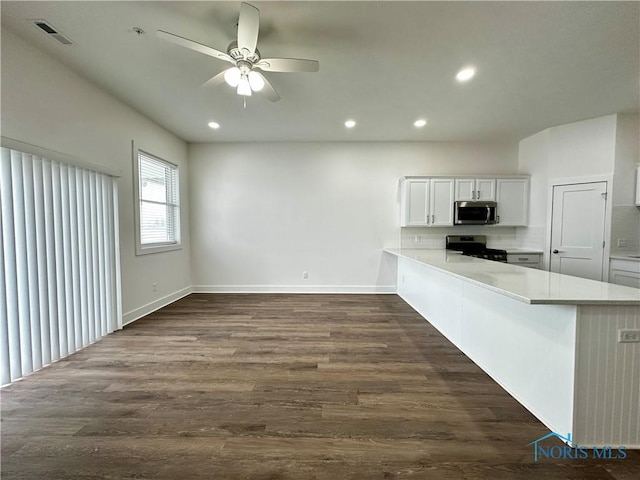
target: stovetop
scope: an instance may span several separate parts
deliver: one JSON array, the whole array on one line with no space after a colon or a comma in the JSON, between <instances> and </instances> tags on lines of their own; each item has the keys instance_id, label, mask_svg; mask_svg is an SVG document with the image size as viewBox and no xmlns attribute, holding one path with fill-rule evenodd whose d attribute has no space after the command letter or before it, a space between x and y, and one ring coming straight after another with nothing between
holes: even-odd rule
<instances>
[{"instance_id":1,"label":"stovetop","mask_svg":"<svg viewBox=\"0 0 640 480\"><path fill-rule=\"evenodd\" d=\"M506 250L489 248L486 247L486 235L469 235L465 236L451 235L446 236L446 249L450 250L461 251L463 255L506 263L507 261L507 254Z\"/></svg>"}]
</instances>

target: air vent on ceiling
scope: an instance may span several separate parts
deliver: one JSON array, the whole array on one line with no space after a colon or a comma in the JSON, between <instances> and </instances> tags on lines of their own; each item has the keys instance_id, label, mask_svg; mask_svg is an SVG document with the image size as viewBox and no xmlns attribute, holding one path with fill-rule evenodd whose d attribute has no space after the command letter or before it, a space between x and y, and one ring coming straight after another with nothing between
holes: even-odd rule
<instances>
[{"instance_id":1,"label":"air vent on ceiling","mask_svg":"<svg viewBox=\"0 0 640 480\"><path fill-rule=\"evenodd\" d=\"M48 22L45 20L40 19L36 20L32 20L33 24L42 31L59 42L64 45L72 45L73 43L67 37L62 34Z\"/></svg>"}]
</instances>

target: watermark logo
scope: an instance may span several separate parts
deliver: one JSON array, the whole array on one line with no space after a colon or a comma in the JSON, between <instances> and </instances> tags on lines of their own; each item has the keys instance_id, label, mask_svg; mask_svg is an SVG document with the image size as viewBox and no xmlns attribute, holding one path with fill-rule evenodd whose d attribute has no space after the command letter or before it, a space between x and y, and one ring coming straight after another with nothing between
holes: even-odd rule
<instances>
[{"instance_id":1,"label":"watermark logo","mask_svg":"<svg viewBox=\"0 0 640 480\"><path fill-rule=\"evenodd\" d=\"M527 446L533 445L534 451L534 463L546 458L547 459L605 459L609 460L616 459L624 459L627 457L626 446L615 447L611 446L595 447L586 447L573 444L570 433L565 437L554 432L552 432L531 442ZM566 444L561 446L555 445L546 445L544 441L554 437L559 439Z\"/></svg>"}]
</instances>

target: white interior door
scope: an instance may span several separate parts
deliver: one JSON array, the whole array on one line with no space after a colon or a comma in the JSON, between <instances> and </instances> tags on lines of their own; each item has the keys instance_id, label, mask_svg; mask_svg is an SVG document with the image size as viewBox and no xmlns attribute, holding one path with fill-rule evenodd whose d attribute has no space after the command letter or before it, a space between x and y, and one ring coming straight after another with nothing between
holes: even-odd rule
<instances>
[{"instance_id":1,"label":"white interior door","mask_svg":"<svg viewBox=\"0 0 640 480\"><path fill-rule=\"evenodd\" d=\"M605 213L606 199L606 182L554 186L553 191L550 270L559 273L597 280L602 280L604 249Z\"/></svg>"}]
</instances>

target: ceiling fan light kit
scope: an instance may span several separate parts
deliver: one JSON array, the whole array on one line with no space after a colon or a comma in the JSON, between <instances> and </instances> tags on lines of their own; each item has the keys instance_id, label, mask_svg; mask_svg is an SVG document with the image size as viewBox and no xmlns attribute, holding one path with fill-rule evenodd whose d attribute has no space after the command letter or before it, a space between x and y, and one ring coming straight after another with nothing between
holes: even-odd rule
<instances>
[{"instance_id":1,"label":"ceiling fan light kit","mask_svg":"<svg viewBox=\"0 0 640 480\"><path fill-rule=\"evenodd\" d=\"M206 82L202 86L214 86L225 83L236 89L237 94L244 97L251 96L253 92L259 92L263 91L268 100L275 102L280 100L280 96L270 82L260 71L271 72L318 72L320 63L314 60L290 58L261 58L257 45L259 29L259 11L256 7L242 2L238 22L237 39L228 46L226 54L213 48L162 30L157 31L158 37L217 59L225 61L235 65L216 75Z\"/></svg>"}]
</instances>

